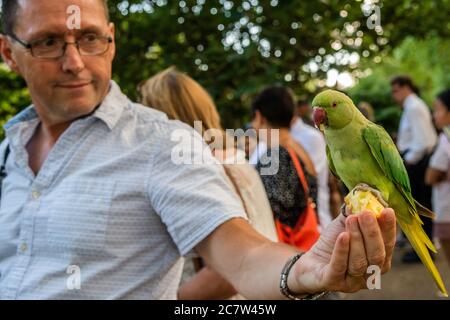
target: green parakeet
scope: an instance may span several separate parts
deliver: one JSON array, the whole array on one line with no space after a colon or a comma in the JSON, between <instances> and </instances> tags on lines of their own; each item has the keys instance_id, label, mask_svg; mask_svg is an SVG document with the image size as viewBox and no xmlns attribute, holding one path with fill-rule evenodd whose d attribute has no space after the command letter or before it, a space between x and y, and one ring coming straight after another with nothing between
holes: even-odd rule
<instances>
[{"instance_id":1,"label":"green parakeet","mask_svg":"<svg viewBox=\"0 0 450 320\"><path fill-rule=\"evenodd\" d=\"M398 223L411 243L414 249L431 274L441 292L448 295L445 286L427 248L436 253L436 249L422 228L422 222L419 216L434 217L434 213L421 205L412 197L409 178L401 157L393 141L384 128L369 121L364 116L355 106L350 98L341 92L330 90L326 90L315 97L312 103L314 110L313 116L315 124L324 132L327 146L327 155L331 171L351 190L359 185L364 184L379 191L384 201L395 211Z\"/></svg>"}]
</instances>

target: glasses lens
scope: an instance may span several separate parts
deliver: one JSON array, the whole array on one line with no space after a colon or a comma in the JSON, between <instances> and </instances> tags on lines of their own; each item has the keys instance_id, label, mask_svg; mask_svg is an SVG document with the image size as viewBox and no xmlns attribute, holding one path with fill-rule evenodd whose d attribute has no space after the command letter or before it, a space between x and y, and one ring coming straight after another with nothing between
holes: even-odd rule
<instances>
[{"instance_id":1,"label":"glasses lens","mask_svg":"<svg viewBox=\"0 0 450 320\"><path fill-rule=\"evenodd\" d=\"M84 55L97 55L102 54L107 51L109 44L109 40L107 37L99 36L95 34L87 34L80 38L78 42L79 44L80 53Z\"/></svg>"},{"instance_id":2,"label":"glasses lens","mask_svg":"<svg viewBox=\"0 0 450 320\"><path fill-rule=\"evenodd\" d=\"M31 49L32 53L35 57L44 58L55 58L63 55L64 47L65 42L61 39L53 38L48 38L43 40L37 41L31 44Z\"/></svg>"}]
</instances>

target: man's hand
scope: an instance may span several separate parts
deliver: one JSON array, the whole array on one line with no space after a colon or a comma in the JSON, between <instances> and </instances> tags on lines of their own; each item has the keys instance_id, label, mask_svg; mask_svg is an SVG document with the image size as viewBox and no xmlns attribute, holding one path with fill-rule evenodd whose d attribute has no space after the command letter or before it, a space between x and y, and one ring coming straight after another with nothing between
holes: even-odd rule
<instances>
[{"instance_id":1,"label":"man's hand","mask_svg":"<svg viewBox=\"0 0 450 320\"><path fill-rule=\"evenodd\" d=\"M396 221L394 211L390 209L384 209L378 221L371 212L365 212L359 215L350 215L346 218L342 214L327 227L316 244L306 253L300 259L295 265L289 276L288 285L292 292L302 294L326 291L354 292L367 287L366 282L368 265L379 265L383 274L391 268L391 261L396 239Z\"/></svg>"}]
</instances>

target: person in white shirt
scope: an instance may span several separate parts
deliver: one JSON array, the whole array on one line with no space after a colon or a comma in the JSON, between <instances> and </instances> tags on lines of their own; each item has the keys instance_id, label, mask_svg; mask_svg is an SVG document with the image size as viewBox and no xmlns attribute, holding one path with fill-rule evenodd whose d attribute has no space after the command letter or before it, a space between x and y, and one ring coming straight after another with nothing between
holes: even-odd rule
<instances>
[{"instance_id":1,"label":"person in white shirt","mask_svg":"<svg viewBox=\"0 0 450 320\"><path fill-rule=\"evenodd\" d=\"M305 124L309 125L313 127L314 127L314 123L312 115L312 109L308 101L306 100L298 100L297 103L296 108L296 112L297 116L301 118Z\"/></svg>"},{"instance_id":2,"label":"person in white shirt","mask_svg":"<svg viewBox=\"0 0 450 320\"><path fill-rule=\"evenodd\" d=\"M437 143L437 135L432 122L431 112L423 100L418 96L419 91L409 76L397 76L391 80L392 95L395 101L402 107L403 111L400 122L397 142L397 146L403 158L410 180L412 192L415 199L427 208L431 208L431 188L425 184L425 172L431 155ZM412 250L405 254L402 261L407 263L420 262L419 256ZM428 236L432 239L432 222L430 218L420 217L424 223L424 229Z\"/></svg>"},{"instance_id":3,"label":"person in white shirt","mask_svg":"<svg viewBox=\"0 0 450 320\"><path fill-rule=\"evenodd\" d=\"M400 122L397 145L401 153L405 155L403 157L407 165L414 165L418 163L428 154L432 152L437 142L437 135L432 123L431 113L428 107L422 99L408 85L402 86L394 83L392 87L394 99L403 107L403 113Z\"/></svg>"},{"instance_id":4,"label":"person in white shirt","mask_svg":"<svg viewBox=\"0 0 450 320\"><path fill-rule=\"evenodd\" d=\"M303 146L305 150L313 161L316 170L318 182L318 214L321 228L325 227L333 220L330 212L330 192L328 183L329 181L329 171L326 153L326 142L320 131L305 123L301 117L296 116L291 127L291 134L294 140Z\"/></svg>"},{"instance_id":5,"label":"person in white shirt","mask_svg":"<svg viewBox=\"0 0 450 320\"><path fill-rule=\"evenodd\" d=\"M436 214L436 219L434 222L434 228L433 232L435 237L439 239L440 243L449 263L450 263L450 172L450 89L438 95L434 105L434 117L436 126L442 130L436 150L431 158L429 166L426 173L426 183L433 186L433 209Z\"/></svg>"}]
</instances>

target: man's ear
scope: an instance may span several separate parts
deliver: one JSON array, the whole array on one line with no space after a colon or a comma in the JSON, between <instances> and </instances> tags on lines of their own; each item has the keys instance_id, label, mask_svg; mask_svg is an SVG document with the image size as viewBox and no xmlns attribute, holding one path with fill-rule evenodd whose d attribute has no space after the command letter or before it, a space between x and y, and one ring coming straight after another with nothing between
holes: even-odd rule
<instances>
[{"instance_id":1,"label":"man's ear","mask_svg":"<svg viewBox=\"0 0 450 320\"><path fill-rule=\"evenodd\" d=\"M13 56L11 48L11 44L9 40L6 35L0 34L0 53L3 61L8 65L10 69L19 74L20 74L20 71L16 62Z\"/></svg>"},{"instance_id":2,"label":"man's ear","mask_svg":"<svg viewBox=\"0 0 450 320\"><path fill-rule=\"evenodd\" d=\"M108 26L109 26L110 33L113 40L113 42L111 44L112 56L114 60L114 58L116 53L115 36L115 27L114 23L110 22Z\"/></svg>"}]
</instances>

